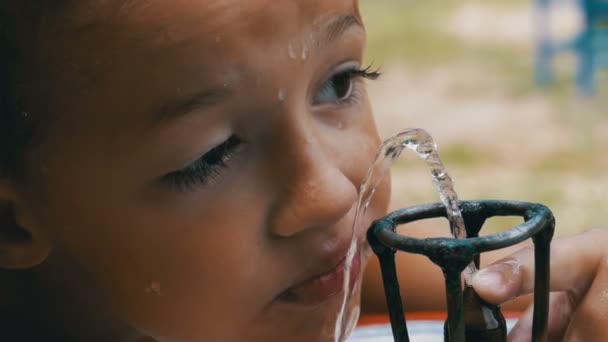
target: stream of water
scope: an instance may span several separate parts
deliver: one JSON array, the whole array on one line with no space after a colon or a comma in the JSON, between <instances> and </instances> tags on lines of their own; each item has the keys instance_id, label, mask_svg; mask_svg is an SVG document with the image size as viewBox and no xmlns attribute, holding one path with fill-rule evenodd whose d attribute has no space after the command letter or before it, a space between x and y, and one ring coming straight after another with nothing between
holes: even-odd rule
<instances>
[{"instance_id":1,"label":"stream of water","mask_svg":"<svg viewBox=\"0 0 608 342\"><path fill-rule=\"evenodd\" d=\"M431 135L423 129L410 129L396 135L385 141L382 145L359 190L358 201L353 224L353 238L346 259L344 282L344 295L341 307L338 313L334 335L334 341L343 342L350 334L358 318L359 308L349 310L348 306L356 289L350 292L350 269L354 258L357 254L358 244L357 238L360 234L360 230L369 228L362 226L361 222L377 188L389 172L390 168L405 149L413 150L418 157L425 161L430 170L433 183L439 195L440 201L445 205L451 232L455 238L466 238L466 231L463 218L458 205L458 198L452 179L447 172L439 157L437 147ZM463 272L466 284L477 269L472 262Z\"/></svg>"}]
</instances>

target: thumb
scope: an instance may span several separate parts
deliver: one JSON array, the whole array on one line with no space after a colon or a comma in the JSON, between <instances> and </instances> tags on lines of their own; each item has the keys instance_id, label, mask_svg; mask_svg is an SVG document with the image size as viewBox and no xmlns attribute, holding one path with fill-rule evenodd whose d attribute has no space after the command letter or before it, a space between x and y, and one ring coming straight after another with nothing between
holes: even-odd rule
<instances>
[{"instance_id":1,"label":"thumb","mask_svg":"<svg viewBox=\"0 0 608 342\"><path fill-rule=\"evenodd\" d=\"M580 300L593 281L598 265L605 252L605 247L608 242L608 233L604 230L592 230L579 235L555 240L551 247L550 264L550 291L559 292L567 292L575 302ZM477 272L471 279L471 284L482 298L490 303L499 304L525 294L532 293L534 288L534 248L527 247Z\"/></svg>"},{"instance_id":2,"label":"thumb","mask_svg":"<svg viewBox=\"0 0 608 342\"><path fill-rule=\"evenodd\" d=\"M487 267L475 273L471 280L471 284L475 290L482 298L490 303L496 304L500 304L515 298L520 295L524 280L524 269L520 260L509 257Z\"/></svg>"}]
</instances>

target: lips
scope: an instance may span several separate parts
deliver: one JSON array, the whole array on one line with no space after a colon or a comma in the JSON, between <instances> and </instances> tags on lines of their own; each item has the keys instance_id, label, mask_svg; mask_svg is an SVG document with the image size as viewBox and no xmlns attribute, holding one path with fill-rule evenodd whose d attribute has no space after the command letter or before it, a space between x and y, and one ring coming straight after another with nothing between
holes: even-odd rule
<instances>
[{"instance_id":1,"label":"lips","mask_svg":"<svg viewBox=\"0 0 608 342\"><path fill-rule=\"evenodd\" d=\"M304 305L317 305L326 301L343 291L344 285L345 272L346 253L344 255L334 267L320 274L315 275L289 288L281 294L280 299L287 302ZM361 261L359 250L354 256L350 270L349 292L353 289L361 271Z\"/></svg>"}]
</instances>

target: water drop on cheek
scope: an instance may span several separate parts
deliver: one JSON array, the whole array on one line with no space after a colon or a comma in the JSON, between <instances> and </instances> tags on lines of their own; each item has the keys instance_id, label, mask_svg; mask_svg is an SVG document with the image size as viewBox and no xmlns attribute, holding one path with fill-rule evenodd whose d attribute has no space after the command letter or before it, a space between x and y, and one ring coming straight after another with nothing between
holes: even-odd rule
<instances>
[{"instance_id":1,"label":"water drop on cheek","mask_svg":"<svg viewBox=\"0 0 608 342\"><path fill-rule=\"evenodd\" d=\"M152 281L145 289L145 293L147 294L151 294L159 296L161 295L161 288L160 283L156 281Z\"/></svg>"}]
</instances>

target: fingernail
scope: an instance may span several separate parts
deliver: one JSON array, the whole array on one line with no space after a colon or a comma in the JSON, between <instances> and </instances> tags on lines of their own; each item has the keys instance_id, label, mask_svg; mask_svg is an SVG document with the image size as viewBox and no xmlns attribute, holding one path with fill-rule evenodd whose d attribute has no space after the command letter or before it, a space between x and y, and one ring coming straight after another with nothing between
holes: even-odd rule
<instances>
[{"instance_id":1,"label":"fingernail","mask_svg":"<svg viewBox=\"0 0 608 342\"><path fill-rule=\"evenodd\" d=\"M509 259L480 270L473 276L473 285L483 287L487 289L491 289L498 292L509 291L512 284L510 284L518 281L521 265L518 261Z\"/></svg>"},{"instance_id":2,"label":"fingernail","mask_svg":"<svg viewBox=\"0 0 608 342\"><path fill-rule=\"evenodd\" d=\"M473 284L475 287L494 288L502 288L504 285L505 279L502 273L498 270L491 268L483 269L477 272L476 273L473 278Z\"/></svg>"}]
</instances>

